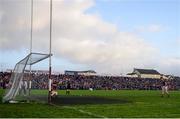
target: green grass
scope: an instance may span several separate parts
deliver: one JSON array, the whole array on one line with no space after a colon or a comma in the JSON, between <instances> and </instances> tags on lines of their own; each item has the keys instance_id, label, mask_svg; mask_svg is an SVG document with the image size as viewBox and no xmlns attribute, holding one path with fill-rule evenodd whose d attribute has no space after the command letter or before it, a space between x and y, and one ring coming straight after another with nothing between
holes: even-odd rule
<instances>
[{"instance_id":1,"label":"green grass","mask_svg":"<svg viewBox=\"0 0 180 119\"><path fill-rule=\"evenodd\" d=\"M134 117L140 117L144 118L148 117L155 118L155 117L162 118L180 118L180 91L170 91L170 98L165 97L163 98L160 97L160 91L149 91L127 90L122 90L118 91L108 90L109 91L101 90L94 91L82 90L73 90L70 95L65 95L65 91L59 91L59 97L55 100L57 101L54 106L45 103L33 102L29 103L11 104L4 104L0 103L0 118L7 117L11 117L9 118L18 117L73 117L71 118L80 117L129 117L127 118ZM34 90L32 93L35 95L42 95L45 97L48 91L40 90ZM0 97L2 97L3 90L0 90Z\"/></svg>"}]
</instances>

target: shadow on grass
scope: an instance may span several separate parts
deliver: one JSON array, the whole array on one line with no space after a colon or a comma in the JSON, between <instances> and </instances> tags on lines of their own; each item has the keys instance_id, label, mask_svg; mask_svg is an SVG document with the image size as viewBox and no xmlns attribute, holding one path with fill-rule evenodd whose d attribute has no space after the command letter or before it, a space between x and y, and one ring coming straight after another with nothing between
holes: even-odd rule
<instances>
[{"instance_id":1,"label":"shadow on grass","mask_svg":"<svg viewBox=\"0 0 180 119\"><path fill-rule=\"evenodd\" d=\"M119 104L130 103L126 100L116 99L104 97L84 96L68 96L64 97L61 97L53 98L52 101L54 104L65 105L77 105L92 104Z\"/></svg>"},{"instance_id":2,"label":"shadow on grass","mask_svg":"<svg viewBox=\"0 0 180 119\"><path fill-rule=\"evenodd\" d=\"M116 99L112 97L108 97L107 99L107 97L91 96L59 96L52 98L52 103L58 105L79 105L94 104L118 104L131 103L130 101L122 99L117 99L116 97ZM36 97L31 97L36 100L41 101L47 102L47 96L34 96Z\"/></svg>"}]
</instances>

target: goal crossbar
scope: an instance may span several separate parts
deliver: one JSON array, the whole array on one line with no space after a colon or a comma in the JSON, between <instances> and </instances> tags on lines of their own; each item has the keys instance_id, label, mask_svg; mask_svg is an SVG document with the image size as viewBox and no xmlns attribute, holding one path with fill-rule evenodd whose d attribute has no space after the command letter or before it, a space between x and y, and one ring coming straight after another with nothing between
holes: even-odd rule
<instances>
[{"instance_id":1,"label":"goal crossbar","mask_svg":"<svg viewBox=\"0 0 180 119\"><path fill-rule=\"evenodd\" d=\"M17 64L21 64L32 65L37 63L51 56L52 56L52 54L48 54L38 53L31 53L29 54L24 58L17 63ZM26 63L27 58L28 60Z\"/></svg>"}]
</instances>

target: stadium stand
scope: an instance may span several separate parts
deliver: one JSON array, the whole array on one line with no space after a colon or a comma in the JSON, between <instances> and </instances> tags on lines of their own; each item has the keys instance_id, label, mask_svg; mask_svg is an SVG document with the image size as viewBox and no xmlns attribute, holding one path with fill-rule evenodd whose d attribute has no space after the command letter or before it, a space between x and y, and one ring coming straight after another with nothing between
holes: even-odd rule
<instances>
[{"instance_id":1,"label":"stadium stand","mask_svg":"<svg viewBox=\"0 0 180 119\"><path fill-rule=\"evenodd\" d=\"M91 88L95 90L118 90L122 89L127 90L125 89L132 90L160 90L162 85L163 80L152 78L143 78L133 77L113 76L95 76L75 75L70 75L60 74L58 75L52 75L53 82L52 84L54 88L59 89L65 89L66 87L67 82L70 78L71 88L74 89L83 89L87 90ZM33 85L32 89L47 89L48 87L48 74L36 73L32 73L32 81ZM4 72L0 72L0 87L3 88L7 87L11 74L11 73ZM180 77L174 77L174 78L167 80L168 84L169 84L170 90L180 90Z\"/></svg>"},{"instance_id":2,"label":"stadium stand","mask_svg":"<svg viewBox=\"0 0 180 119\"><path fill-rule=\"evenodd\" d=\"M156 78L160 79L162 76L162 74L161 74L157 71L153 69L140 69L134 68L133 72L131 73L126 74L132 77L146 78Z\"/></svg>"}]
</instances>

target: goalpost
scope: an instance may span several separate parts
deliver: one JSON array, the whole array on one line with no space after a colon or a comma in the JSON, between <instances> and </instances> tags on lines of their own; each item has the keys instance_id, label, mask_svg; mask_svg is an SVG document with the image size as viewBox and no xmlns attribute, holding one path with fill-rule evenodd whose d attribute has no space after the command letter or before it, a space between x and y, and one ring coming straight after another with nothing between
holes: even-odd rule
<instances>
[{"instance_id":1,"label":"goalpost","mask_svg":"<svg viewBox=\"0 0 180 119\"><path fill-rule=\"evenodd\" d=\"M49 50L49 54L37 53L33 53L32 50L32 45L33 27L33 0L31 0L31 24L30 41L30 52L25 58L18 62L15 66L12 74L11 75L10 81L9 81L7 89L3 98L3 102L8 102L14 100L18 100L18 97L21 97L23 91L23 96L25 97L30 96L31 86L32 81L31 68L32 65L37 63L47 58L49 58L49 68L48 85L48 103L51 103L51 90L52 92L51 85L52 81L51 76L51 72L52 68L51 64L51 60L52 52L51 54L52 36L52 0L50 0L50 25ZM29 79L25 74L25 70L27 65L29 65Z\"/></svg>"},{"instance_id":2,"label":"goalpost","mask_svg":"<svg viewBox=\"0 0 180 119\"><path fill-rule=\"evenodd\" d=\"M28 78L24 75L26 73L24 72L27 65L32 65L37 63L51 56L51 54L32 53L31 53L28 55L23 59L16 64L12 74L11 75L11 76L7 89L5 93L5 96L3 98L3 102L8 102L12 100L18 100L17 96L22 96L22 94L19 92L25 91L23 92L27 92L23 94L25 96L27 96L27 93L30 88L31 90L31 83L26 83L28 82Z\"/></svg>"}]
</instances>

